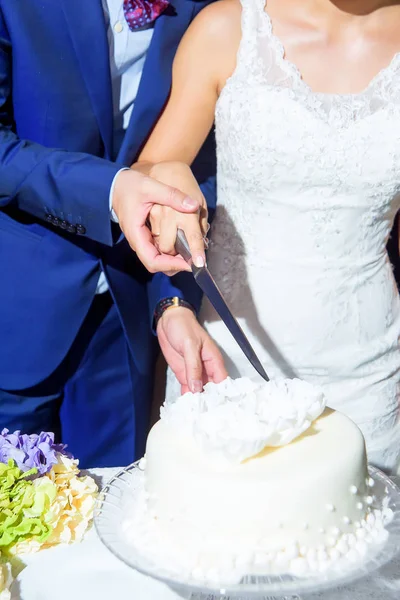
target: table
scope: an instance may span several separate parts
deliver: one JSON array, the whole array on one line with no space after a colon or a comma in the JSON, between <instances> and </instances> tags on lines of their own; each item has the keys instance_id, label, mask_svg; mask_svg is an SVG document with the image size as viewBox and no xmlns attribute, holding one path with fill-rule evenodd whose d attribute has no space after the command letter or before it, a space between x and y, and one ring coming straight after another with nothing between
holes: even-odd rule
<instances>
[{"instance_id":1,"label":"table","mask_svg":"<svg viewBox=\"0 0 400 600\"><path fill-rule=\"evenodd\" d=\"M13 590L12 600L115 600L119 598L138 600L189 600L190 596L182 596L163 585L135 572L116 559L102 544L93 527L82 543L69 546L60 546L24 557L26 568L19 576ZM397 600L400 596L400 557L370 577L350 586L314 595L306 595L309 600ZM101 486L113 476L118 469L95 469L89 472ZM394 479L400 485L400 476Z\"/></svg>"}]
</instances>

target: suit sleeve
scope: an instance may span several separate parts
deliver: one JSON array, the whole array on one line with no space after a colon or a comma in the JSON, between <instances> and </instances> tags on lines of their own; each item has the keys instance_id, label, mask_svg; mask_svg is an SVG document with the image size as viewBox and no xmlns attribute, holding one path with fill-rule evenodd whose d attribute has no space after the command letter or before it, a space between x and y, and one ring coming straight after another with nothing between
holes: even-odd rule
<instances>
[{"instance_id":1,"label":"suit sleeve","mask_svg":"<svg viewBox=\"0 0 400 600\"><path fill-rule=\"evenodd\" d=\"M113 236L109 207L109 193L115 176L120 168L112 162L83 153L70 152L59 149L51 149L18 137L16 133L12 115L11 86L12 75L11 68L11 44L3 16L0 9L0 209L9 205L29 213L38 218L45 220L48 214L81 226L86 230L86 235L95 241L112 246Z\"/></svg>"}]
</instances>

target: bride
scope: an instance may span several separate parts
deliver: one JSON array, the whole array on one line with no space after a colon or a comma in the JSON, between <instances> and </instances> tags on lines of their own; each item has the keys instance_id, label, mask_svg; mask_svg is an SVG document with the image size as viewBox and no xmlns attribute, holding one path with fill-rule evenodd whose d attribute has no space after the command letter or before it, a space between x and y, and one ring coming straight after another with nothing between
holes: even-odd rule
<instances>
[{"instance_id":1,"label":"bride","mask_svg":"<svg viewBox=\"0 0 400 600\"><path fill-rule=\"evenodd\" d=\"M218 162L218 206L212 229L212 240L207 264L271 378L296 376L324 386L329 405L351 416L365 434L370 462L388 470L396 470L400 456L399 386L400 376L400 302L385 247L400 201L400 2L385 0L253 0L221 0L202 10L182 41L175 60L172 92L168 105L139 160L146 162L177 161L182 164L182 188L191 176L188 169L215 120ZM206 299L198 320L220 346L230 376L256 376L252 368ZM192 327L198 327L189 310L182 308L178 317ZM160 342L163 346L163 328L168 327L167 310L159 325Z\"/></svg>"}]
</instances>

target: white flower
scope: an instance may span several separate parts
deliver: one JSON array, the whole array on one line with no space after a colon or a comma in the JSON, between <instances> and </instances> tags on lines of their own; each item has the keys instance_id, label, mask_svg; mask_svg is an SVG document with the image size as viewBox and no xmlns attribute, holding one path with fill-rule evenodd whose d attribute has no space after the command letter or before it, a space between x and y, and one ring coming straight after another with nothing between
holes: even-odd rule
<instances>
[{"instance_id":1,"label":"white flower","mask_svg":"<svg viewBox=\"0 0 400 600\"><path fill-rule=\"evenodd\" d=\"M0 600L11 600L11 594L10 589L13 579L11 569L11 565L8 563L0 563Z\"/></svg>"}]
</instances>

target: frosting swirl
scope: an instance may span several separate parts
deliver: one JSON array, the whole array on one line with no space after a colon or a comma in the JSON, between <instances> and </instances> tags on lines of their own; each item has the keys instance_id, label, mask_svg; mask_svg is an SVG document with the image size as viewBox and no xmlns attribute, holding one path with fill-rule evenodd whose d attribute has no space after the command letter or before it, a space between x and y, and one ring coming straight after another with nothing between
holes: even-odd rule
<instances>
[{"instance_id":1,"label":"frosting swirl","mask_svg":"<svg viewBox=\"0 0 400 600\"><path fill-rule=\"evenodd\" d=\"M326 400L321 388L299 379L283 379L258 384L247 378L233 380L228 378L219 384L210 383L206 384L202 393L187 393L173 402L165 403L161 409L161 418L171 426L187 431L205 451L236 463L256 455L267 446L280 446L288 444L307 430L313 421L321 415L326 406Z\"/></svg>"}]
</instances>

